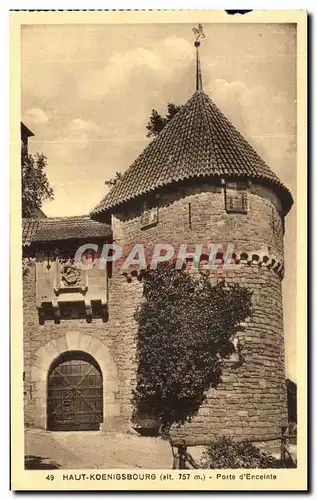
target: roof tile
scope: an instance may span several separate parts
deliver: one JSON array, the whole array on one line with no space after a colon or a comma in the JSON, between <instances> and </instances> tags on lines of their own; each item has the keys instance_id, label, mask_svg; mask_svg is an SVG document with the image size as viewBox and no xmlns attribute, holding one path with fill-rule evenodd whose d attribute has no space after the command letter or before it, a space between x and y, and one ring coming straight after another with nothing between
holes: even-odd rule
<instances>
[{"instance_id":1,"label":"roof tile","mask_svg":"<svg viewBox=\"0 0 317 500\"><path fill-rule=\"evenodd\" d=\"M293 202L291 194L252 147L223 114L205 93L197 90L189 100L159 134L145 149L106 196L93 211L92 215L111 209L159 187L186 179L204 176L225 177L239 177L257 179L272 186L279 194L284 204L285 210L288 211Z\"/></svg>"},{"instance_id":2,"label":"roof tile","mask_svg":"<svg viewBox=\"0 0 317 500\"><path fill-rule=\"evenodd\" d=\"M89 238L106 237L112 235L111 227L107 224L95 221L88 217L83 216L81 217L47 218L39 219L22 219L22 225L23 245L28 246L34 242L46 242L58 240L59 241L64 240Z\"/></svg>"}]
</instances>

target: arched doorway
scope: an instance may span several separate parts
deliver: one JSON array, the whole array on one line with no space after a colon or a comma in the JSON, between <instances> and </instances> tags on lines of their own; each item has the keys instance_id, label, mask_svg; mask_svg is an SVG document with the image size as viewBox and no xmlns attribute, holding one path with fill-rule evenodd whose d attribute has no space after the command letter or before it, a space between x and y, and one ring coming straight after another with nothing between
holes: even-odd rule
<instances>
[{"instance_id":1,"label":"arched doorway","mask_svg":"<svg viewBox=\"0 0 317 500\"><path fill-rule=\"evenodd\" d=\"M58 357L52 364L48 372L47 401L47 429L55 431L99 430L100 425L103 421L103 380L101 370L96 360L90 355L81 351L67 351Z\"/></svg>"}]
</instances>

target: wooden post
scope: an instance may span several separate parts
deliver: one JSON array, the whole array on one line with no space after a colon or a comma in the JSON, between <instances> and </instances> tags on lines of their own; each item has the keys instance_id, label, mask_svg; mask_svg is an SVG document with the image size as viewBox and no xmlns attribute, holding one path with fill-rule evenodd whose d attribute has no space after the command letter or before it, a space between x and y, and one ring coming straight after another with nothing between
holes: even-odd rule
<instances>
[{"instance_id":1,"label":"wooden post","mask_svg":"<svg viewBox=\"0 0 317 500\"><path fill-rule=\"evenodd\" d=\"M186 467L186 451L187 447L184 445L180 445L178 446L179 464L179 469L185 469Z\"/></svg>"},{"instance_id":2,"label":"wooden post","mask_svg":"<svg viewBox=\"0 0 317 500\"><path fill-rule=\"evenodd\" d=\"M175 469L179 469L179 456L178 452L174 453L174 450L173 445L171 439L169 439L169 442L171 447L173 459L173 463L172 467L173 471Z\"/></svg>"},{"instance_id":3,"label":"wooden post","mask_svg":"<svg viewBox=\"0 0 317 500\"><path fill-rule=\"evenodd\" d=\"M286 435L285 435L287 427L282 427L281 430L282 435L281 438L281 462L284 462L285 460L285 455L286 439Z\"/></svg>"}]
</instances>

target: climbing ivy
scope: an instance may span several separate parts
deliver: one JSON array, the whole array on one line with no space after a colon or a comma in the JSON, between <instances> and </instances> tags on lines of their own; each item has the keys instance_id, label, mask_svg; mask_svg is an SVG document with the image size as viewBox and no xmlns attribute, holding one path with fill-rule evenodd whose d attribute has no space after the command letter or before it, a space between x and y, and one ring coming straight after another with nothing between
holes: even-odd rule
<instances>
[{"instance_id":1,"label":"climbing ivy","mask_svg":"<svg viewBox=\"0 0 317 500\"><path fill-rule=\"evenodd\" d=\"M26 277L29 274L30 268L34 266L35 264L35 260L29 257L22 259L22 277Z\"/></svg>"},{"instance_id":2,"label":"climbing ivy","mask_svg":"<svg viewBox=\"0 0 317 500\"><path fill-rule=\"evenodd\" d=\"M213 286L208 274L198 277L183 270L177 270L171 263L161 263L156 270L150 269L143 272L143 291L144 301L134 315L138 325L138 342L137 346L138 362L137 386L134 394L135 398L136 414L150 414L158 418L165 430L175 423L183 423L193 416L205 398L205 394L208 388L217 386L221 377L221 360L230 356L234 350L232 339L238 328L239 323L251 315L251 291L236 284L229 286L223 281Z\"/></svg>"}]
</instances>

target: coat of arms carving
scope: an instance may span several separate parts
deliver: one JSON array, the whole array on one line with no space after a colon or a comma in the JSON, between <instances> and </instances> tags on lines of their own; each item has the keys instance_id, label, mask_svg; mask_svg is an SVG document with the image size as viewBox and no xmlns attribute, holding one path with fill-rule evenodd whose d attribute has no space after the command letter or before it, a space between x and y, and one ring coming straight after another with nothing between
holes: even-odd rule
<instances>
[{"instance_id":1,"label":"coat of arms carving","mask_svg":"<svg viewBox=\"0 0 317 500\"><path fill-rule=\"evenodd\" d=\"M63 286L68 287L80 286L81 284L81 273L77 266L76 266L72 260L68 260L62 263L61 262L61 267L60 272L61 282Z\"/></svg>"}]
</instances>

